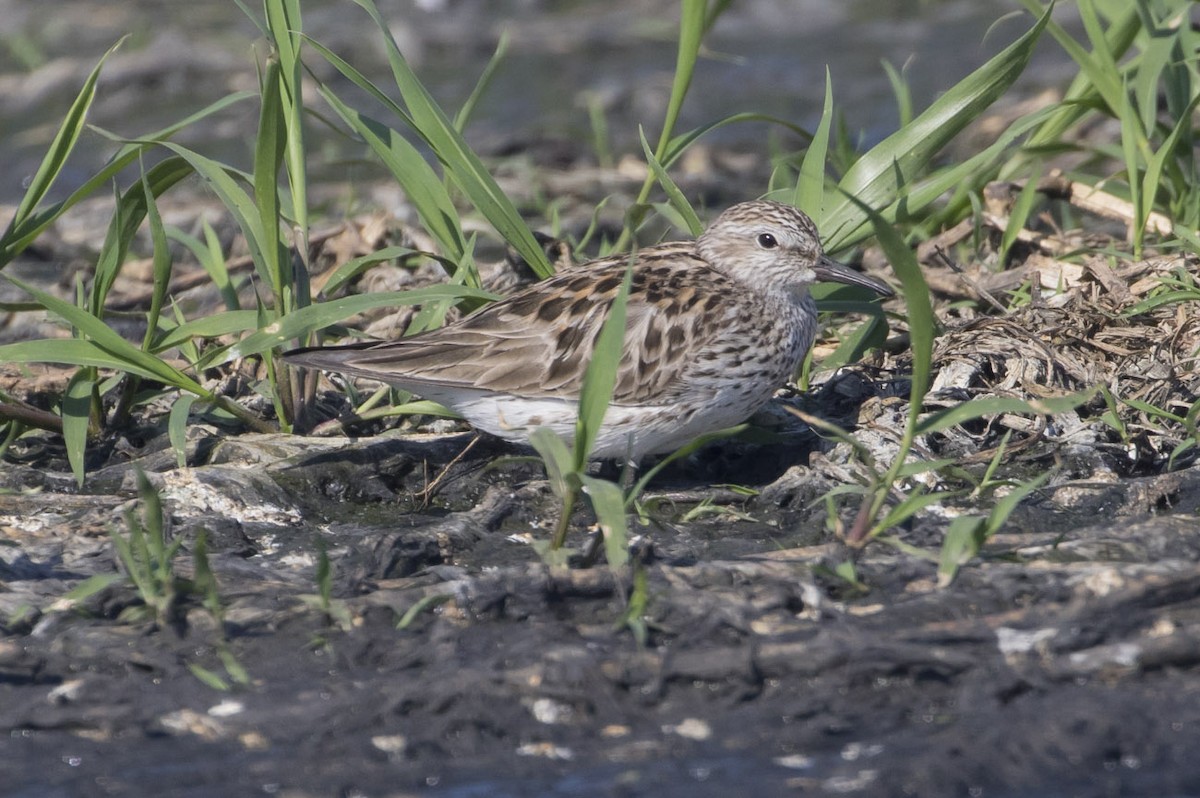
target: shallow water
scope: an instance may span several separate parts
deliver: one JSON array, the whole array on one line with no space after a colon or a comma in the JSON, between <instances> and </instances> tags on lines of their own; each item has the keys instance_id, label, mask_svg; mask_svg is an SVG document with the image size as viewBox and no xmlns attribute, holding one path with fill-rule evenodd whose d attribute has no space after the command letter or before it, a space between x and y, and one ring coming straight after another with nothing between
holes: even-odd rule
<instances>
[{"instance_id":1,"label":"shallow water","mask_svg":"<svg viewBox=\"0 0 1200 798\"><path fill-rule=\"evenodd\" d=\"M649 0L590 2L424 0L416 3L380 3L402 48L444 107L456 110L469 93L503 30L510 38L510 52L470 125L469 136L485 153L520 150L533 140L563 139L586 152L591 149L587 97L600 98L616 152L636 152L638 124L653 138L662 118L673 69L676 4ZM904 69L919 109L1029 27L1030 17L1018 14L988 30L1016 5L1002 0L933 2L881 0L741 0L719 20L707 41L708 56L699 65L679 129L690 128L738 111L757 110L812 128L819 118L826 65L832 76L835 100L855 137L866 145L883 138L897 123L896 106L881 61ZM104 51L122 36L130 35L106 65L90 122L130 138L158 129L235 90L255 88L255 28L232 2L185 4L148 0L98 4L84 0L58 3L52 18L17 0L0 0L0 18L6 20L0 51L0 143L7 168L0 175L0 202L17 202L79 86ZM381 81L388 76L379 41L364 13L348 0L312 0L304 5L306 31ZM252 102L184 132L179 139L208 155L248 165L256 113ZM86 134L59 187L61 194L98 168L115 146L95 134ZM1059 85L1071 74L1067 58L1048 40L1025 78L1027 85ZM712 139L726 145L768 148L771 136L762 123L722 129ZM358 157L360 148L313 125L314 150L331 157ZM308 57L323 79L333 75L317 54ZM325 172L343 178L344 167Z\"/></svg>"}]
</instances>

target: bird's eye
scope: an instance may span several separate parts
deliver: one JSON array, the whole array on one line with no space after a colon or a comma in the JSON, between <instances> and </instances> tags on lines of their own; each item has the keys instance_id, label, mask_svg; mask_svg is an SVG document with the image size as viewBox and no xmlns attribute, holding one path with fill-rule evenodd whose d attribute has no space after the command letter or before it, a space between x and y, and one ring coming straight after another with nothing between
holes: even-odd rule
<instances>
[{"instance_id":1,"label":"bird's eye","mask_svg":"<svg viewBox=\"0 0 1200 798\"><path fill-rule=\"evenodd\" d=\"M757 241L759 246L765 249L772 249L777 247L778 243L776 239L772 234L767 233L763 233L758 236Z\"/></svg>"}]
</instances>

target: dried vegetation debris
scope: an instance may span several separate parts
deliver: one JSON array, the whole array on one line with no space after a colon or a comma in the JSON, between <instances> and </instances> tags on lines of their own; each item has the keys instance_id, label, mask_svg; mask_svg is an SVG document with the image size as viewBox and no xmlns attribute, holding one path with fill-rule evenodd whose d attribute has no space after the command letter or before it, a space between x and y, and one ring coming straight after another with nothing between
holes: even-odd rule
<instances>
[{"instance_id":1,"label":"dried vegetation debris","mask_svg":"<svg viewBox=\"0 0 1200 798\"><path fill-rule=\"evenodd\" d=\"M989 248L997 244L1008 224L1002 199L1010 202L1020 185L994 184L988 192L991 210L982 218L983 249L965 266L953 262L950 249L973 234L971 219L918 247L941 327L932 351L934 378L925 409L944 409L967 399L1001 397L1035 401L1104 389L1075 410L1044 420L1010 414L926 436L926 449L963 455L985 449L994 452L1006 432L1013 435L1007 452L1046 463L1066 448L1077 453L1088 447L1099 455L1095 465L1125 475L1153 474L1194 461L1195 451L1173 457L1195 434L1183 420L1200 397L1200 315L1194 308L1200 293L1174 301L1146 301L1165 291L1164 279L1192 280L1200 270L1200 258L1193 254L1153 254L1136 261L1117 255L1077 255L1088 250L1122 252L1126 245L1108 234L1096 231L1047 234L1022 230L1007 268L999 269ZM1080 208L1116 220L1129 211L1128 204L1092 189L1082 189L1053 174L1038 189L1080 204ZM882 368L898 375L906 372L907 352L890 344ZM903 321L894 321L894 330L903 341Z\"/></svg>"}]
</instances>

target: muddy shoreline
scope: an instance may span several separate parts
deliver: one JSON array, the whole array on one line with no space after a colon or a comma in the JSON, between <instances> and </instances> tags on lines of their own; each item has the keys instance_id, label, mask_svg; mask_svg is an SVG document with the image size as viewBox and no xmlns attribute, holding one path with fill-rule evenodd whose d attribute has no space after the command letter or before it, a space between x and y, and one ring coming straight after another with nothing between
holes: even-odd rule
<instances>
[{"instance_id":1,"label":"muddy shoreline","mask_svg":"<svg viewBox=\"0 0 1200 798\"><path fill-rule=\"evenodd\" d=\"M469 795L720 794L736 786L757 794L1018 795L1190 794L1200 789L1200 766L1191 754L1200 733L1194 672L1200 657L1200 543L1193 514L1200 505L1200 469L1124 483L1066 509L1087 486L1065 484L1029 503L949 589L937 588L935 565L874 545L856 562L863 592L824 571L846 554L828 538L798 487L821 479L817 470L794 465L758 496L730 504L742 515L678 524L678 509L708 492L688 487L689 471L736 461L742 444L726 444L664 479L673 512L656 518L636 547L650 585L644 644L621 622L630 574L547 569L520 537L554 510L546 485L526 462L485 470L498 453L485 450L461 465L446 506L396 515L396 493L412 493L424 478L418 463L434 468L453 459L470 437L389 435L355 441L242 436L212 445L207 462L155 474L176 534L190 542L204 528L225 611L222 628L191 602L178 629L116 620L135 600L130 587L114 586L73 607L48 603L88 575L116 567L105 529L134 495L128 463L97 473L95 484L125 484L106 497L54 492L66 477L6 467L4 485L26 492L0 495L6 526L22 518L24 555L0 567L6 624L0 651L2 773L10 795L209 795L258 792L287 795ZM203 684L187 668L196 663L221 674L221 638L252 680L224 693ZM321 545L334 563L334 614L316 604L315 549ZM1120 526L1094 523L1098 511L1115 514ZM153 453L131 461L154 467Z\"/></svg>"}]
</instances>

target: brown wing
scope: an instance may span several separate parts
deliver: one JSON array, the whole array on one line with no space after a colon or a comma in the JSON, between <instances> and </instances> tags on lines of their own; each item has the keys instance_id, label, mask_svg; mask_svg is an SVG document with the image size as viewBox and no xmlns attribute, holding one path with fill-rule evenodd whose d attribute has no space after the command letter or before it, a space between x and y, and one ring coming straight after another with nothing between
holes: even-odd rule
<instances>
[{"instance_id":1,"label":"brown wing","mask_svg":"<svg viewBox=\"0 0 1200 798\"><path fill-rule=\"evenodd\" d=\"M585 369L610 306L621 285L628 259L621 256L584 265L560 274L483 309L450 326L409 338L359 349L313 351L292 361L403 384L419 393L419 386L471 387L528 397L578 398ZM628 306L625 348L618 372L614 403L637 404L670 399L697 353L722 328L718 317L729 310L730 280L707 266L695 253L690 241L642 249L635 267Z\"/></svg>"}]
</instances>

